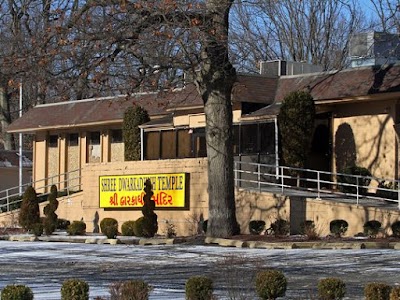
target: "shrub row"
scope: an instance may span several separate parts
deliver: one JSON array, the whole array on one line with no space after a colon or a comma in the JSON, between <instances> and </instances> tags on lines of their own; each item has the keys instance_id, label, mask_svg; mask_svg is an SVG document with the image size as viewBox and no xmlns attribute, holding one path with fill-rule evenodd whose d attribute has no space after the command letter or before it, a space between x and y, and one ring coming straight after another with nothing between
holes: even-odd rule
<instances>
[{"instance_id":1,"label":"shrub row","mask_svg":"<svg viewBox=\"0 0 400 300\"><path fill-rule=\"evenodd\" d=\"M257 294L260 299L270 300L285 296L287 288L287 279L281 271L274 269L265 269L257 272L255 279L255 289ZM109 287L110 295L112 300L145 300L149 299L149 295L152 290L151 286L142 280L129 280L114 283ZM210 300L215 299L213 295L213 280L206 276L193 276L186 281L185 288L186 300ZM317 288L318 294L318 299L325 300L333 300L344 299L346 292L346 285L340 278L331 278L319 279ZM400 286L392 287L384 283L373 282L365 285L364 290L364 295L366 300L400 300ZM89 286L86 281L76 278L64 281L61 288L61 300L89 300ZM1 300L33 300L33 294L29 287L22 285L7 285L1 292ZM97 300L103 299L97 296Z\"/></svg>"},{"instance_id":2,"label":"shrub row","mask_svg":"<svg viewBox=\"0 0 400 300\"><path fill-rule=\"evenodd\" d=\"M344 220L338 219L330 222L330 232L337 237L341 237L347 231L348 227L348 222ZM374 237L378 236L377 235L380 231L382 227L382 225L379 221L375 220L372 220L365 222L363 226L364 232L363 232L365 236ZM395 221L391 226L392 231L392 235L395 237L400 237L400 221Z\"/></svg>"}]
</instances>

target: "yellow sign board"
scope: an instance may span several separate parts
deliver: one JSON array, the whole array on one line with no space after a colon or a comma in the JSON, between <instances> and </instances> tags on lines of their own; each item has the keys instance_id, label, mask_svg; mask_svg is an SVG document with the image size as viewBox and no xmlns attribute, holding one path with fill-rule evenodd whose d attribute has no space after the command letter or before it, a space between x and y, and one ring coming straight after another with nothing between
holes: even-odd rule
<instances>
[{"instance_id":1,"label":"yellow sign board","mask_svg":"<svg viewBox=\"0 0 400 300\"><path fill-rule=\"evenodd\" d=\"M152 198L156 204L156 208L184 208L186 203L185 200L185 173L177 173L173 174L156 174L134 175L100 176L99 179L99 188L100 208L139 208L143 206L144 184L147 179L151 179L153 194Z\"/></svg>"}]
</instances>

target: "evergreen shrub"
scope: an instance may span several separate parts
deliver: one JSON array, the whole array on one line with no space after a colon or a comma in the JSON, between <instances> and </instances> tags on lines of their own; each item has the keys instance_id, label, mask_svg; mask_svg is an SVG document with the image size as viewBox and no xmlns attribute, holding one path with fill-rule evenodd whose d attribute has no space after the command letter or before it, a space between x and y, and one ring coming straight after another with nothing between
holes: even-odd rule
<instances>
[{"instance_id":1,"label":"evergreen shrub","mask_svg":"<svg viewBox=\"0 0 400 300\"><path fill-rule=\"evenodd\" d=\"M390 285L388 285L384 283L373 282L365 285L364 290L364 292L365 300L389 300L391 289Z\"/></svg>"},{"instance_id":2,"label":"evergreen shrub","mask_svg":"<svg viewBox=\"0 0 400 300\"><path fill-rule=\"evenodd\" d=\"M104 218L100 223L100 228L102 233L106 235L108 239L115 239L118 233L118 222L116 219L112 218Z\"/></svg>"},{"instance_id":3,"label":"evergreen shrub","mask_svg":"<svg viewBox=\"0 0 400 300\"><path fill-rule=\"evenodd\" d=\"M288 235L290 231L290 225L288 221L282 219L278 219L270 225L273 233L275 236Z\"/></svg>"},{"instance_id":4,"label":"evergreen shrub","mask_svg":"<svg viewBox=\"0 0 400 300\"><path fill-rule=\"evenodd\" d=\"M61 289L61 300L89 300L89 286L87 282L83 280L77 279L68 279L63 282Z\"/></svg>"},{"instance_id":5,"label":"evergreen shrub","mask_svg":"<svg viewBox=\"0 0 400 300\"><path fill-rule=\"evenodd\" d=\"M44 224L44 230L46 235L50 235L56 230L57 226L57 221L58 217L56 213L54 212L57 210L58 206L57 194L58 194L56 185L52 185L51 188L50 193L48 196L47 201L48 199L48 204L44 207L43 212L46 217L43 224Z\"/></svg>"},{"instance_id":6,"label":"evergreen shrub","mask_svg":"<svg viewBox=\"0 0 400 300\"><path fill-rule=\"evenodd\" d=\"M348 228L348 222L344 220L341 219L337 219L330 222L330 232L336 237L340 238L341 236L347 232Z\"/></svg>"},{"instance_id":7,"label":"evergreen shrub","mask_svg":"<svg viewBox=\"0 0 400 300\"><path fill-rule=\"evenodd\" d=\"M365 236L366 235L372 237L376 237L376 236L381 228L381 224L379 221L375 220L371 220L366 222L365 223L363 226Z\"/></svg>"},{"instance_id":8,"label":"evergreen shrub","mask_svg":"<svg viewBox=\"0 0 400 300\"><path fill-rule=\"evenodd\" d=\"M253 220L249 222L249 230L251 234L254 234L258 235L262 233L261 232L265 229L265 225L266 225L265 221L261 220Z\"/></svg>"},{"instance_id":9,"label":"evergreen shrub","mask_svg":"<svg viewBox=\"0 0 400 300\"><path fill-rule=\"evenodd\" d=\"M276 298L285 296L286 291L287 287L287 279L281 271L273 269L266 269L268 270L259 271L256 275L256 291L258 295L261 299L268 300L276 299Z\"/></svg>"},{"instance_id":10,"label":"evergreen shrub","mask_svg":"<svg viewBox=\"0 0 400 300\"><path fill-rule=\"evenodd\" d=\"M135 236L142 237L143 235L143 217L141 217L137 219L134 223L133 229L134 233Z\"/></svg>"},{"instance_id":11,"label":"evergreen shrub","mask_svg":"<svg viewBox=\"0 0 400 300\"><path fill-rule=\"evenodd\" d=\"M371 181L371 176L372 176L371 172L367 169L363 167L355 166L350 166L343 170L342 175L338 175L338 183L343 183L339 185L339 190L345 193L357 194L357 182L358 184L358 193L362 195L367 194L369 185ZM357 180L357 176L361 176ZM348 176L353 175L355 176Z\"/></svg>"},{"instance_id":12,"label":"evergreen shrub","mask_svg":"<svg viewBox=\"0 0 400 300\"><path fill-rule=\"evenodd\" d=\"M395 222L391 225L392 232L392 235L395 237L400 237L400 221L397 221Z\"/></svg>"},{"instance_id":13,"label":"evergreen shrub","mask_svg":"<svg viewBox=\"0 0 400 300\"><path fill-rule=\"evenodd\" d=\"M57 219L57 225L56 229L63 230L67 230L68 226L70 225L70 221L69 221L65 219Z\"/></svg>"},{"instance_id":14,"label":"evergreen shrub","mask_svg":"<svg viewBox=\"0 0 400 300\"><path fill-rule=\"evenodd\" d=\"M376 193L378 195L377 196L388 199L398 199L398 184L397 182L393 182L391 181L386 183L385 181L381 181L378 185L378 189ZM382 190L382 188L384 189L386 190Z\"/></svg>"},{"instance_id":15,"label":"evergreen shrub","mask_svg":"<svg viewBox=\"0 0 400 300\"><path fill-rule=\"evenodd\" d=\"M336 300L343 299L345 295L346 291L346 286L344 282L340 279L338 278L325 278L318 281L318 293L319 299L324 300Z\"/></svg>"},{"instance_id":16,"label":"evergreen shrub","mask_svg":"<svg viewBox=\"0 0 400 300\"><path fill-rule=\"evenodd\" d=\"M24 193L20 211L19 214L19 222L20 226L27 230L32 230L34 224L40 223L40 215L39 206L35 189L31 186L29 186Z\"/></svg>"},{"instance_id":17,"label":"evergreen shrub","mask_svg":"<svg viewBox=\"0 0 400 300\"><path fill-rule=\"evenodd\" d=\"M30 300L34 299L33 293L32 292L30 288L24 285L6 285L1 292L1 299L4 300Z\"/></svg>"},{"instance_id":18,"label":"evergreen shrub","mask_svg":"<svg viewBox=\"0 0 400 300\"><path fill-rule=\"evenodd\" d=\"M390 294L390 299L388 300L400 300L400 286L397 286L392 288Z\"/></svg>"},{"instance_id":19,"label":"evergreen shrub","mask_svg":"<svg viewBox=\"0 0 400 300\"><path fill-rule=\"evenodd\" d=\"M136 221L127 221L123 223L121 227L121 232L123 236L134 236L135 234L134 230L135 222Z\"/></svg>"},{"instance_id":20,"label":"evergreen shrub","mask_svg":"<svg viewBox=\"0 0 400 300\"><path fill-rule=\"evenodd\" d=\"M44 230L44 226L43 223L36 223L35 225L34 223L31 230L33 234L37 237L42 235Z\"/></svg>"},{"instance_id":21,"label":"evergreen shrub","mask_svg":"<svg viewBox=\"0 0 400 300\"><path fill-rule=\"evenodd\" d=\"M153 195L152 186L150 179L145 180L145 185L144 190L145 194L143 197L143 201L144 203L142 208L143 218L142 228L143 230L142 235L145 237L152 237L157 233L158 229L158 223L157 218L158 220L157 214L154 213L155 207L155 201L151 199Z\"/></svg>"},{"instance_id":22,"label":"evergreen shrub","mask_svg":"<svg viewBox=\"0 0 400 300\"><path fill-rule=\"evenodd\" d=\"M149 295L152 289L152 287L142 280L130 280L126 281L113 283L110 287L110 300L145 300L149 299Z\"/></svg>"},{"instance_id":23,"label":"evergreen shrub","mask_svg":"<svg viewBox=\"0 0 400 300\"><path fill-rule=\"evenodd\" d=\"M317 230L315 226L314 221L310 220L305 220L301 226L301 230L302 234L306 235L309 240L315 240L319 239L319 236Z\"/></svg>"},{"instance_id":24,"label":"evergreen shrub","mask_svg":"<svg viewBox=\"0 0 400 300\"><path fill-rule=\"evenodd\" d=\"M194 276L190 278L186 281L185 288L186 299L189 300L209 300L213 299L213 280L205 276Z\"/></svg>"},{"instance_id":25,"label":"evergreen shrub","mask_svg":"<svg viewBox=\"0 0 400 300\"><path fill-rule=\"evenodd\" d=\"M67 233L70 235L85 235L86 231L86 224L82 221L74 221L68 226L67 231Z\"/></svg>"}]
</instances>

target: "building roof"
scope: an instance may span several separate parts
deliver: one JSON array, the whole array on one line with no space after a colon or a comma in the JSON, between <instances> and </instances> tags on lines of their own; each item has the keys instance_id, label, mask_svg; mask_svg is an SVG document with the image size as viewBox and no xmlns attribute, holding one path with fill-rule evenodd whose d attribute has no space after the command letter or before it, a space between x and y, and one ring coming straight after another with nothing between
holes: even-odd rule
<instances>
[{"instance_id":1,"label":"building roof","mask_svg":"<svg viewBox=\"0 0 400 300\"><path fill-rule=\"evenodd\" d=\"M0 150L0 167L19 167L19 152L14 150ZM22 166L25 168L32 168L33 163L32 162L32 151L28 151L24 150L22 153Z\"/></svg>"},{"instance_id":2,"label":"building roof","mask_svg":"<svg viewBox=\"0 0 400 300\"><path fill-rule=\"evenodd\" d=\"M320 104L333 103L355 101L377 99L378 94L383 99L388 99L388 93L398 98L400 95L400 64L391 65L367 67L347 69L341 71L337 71L307 74L280 77L277 87L274 103L242 117L243 120L249 119L270 118L279 114L281 103L286 96L291 92L302 90L309 91L316 103Z\"/></svg>"},{"instance_id":3,"label":"building roof","mask_svg":"<svg viewBox=\"0 0 400 300\"><path fill-rule=\"evenodd\" d=\"M141 93L130 95L123 95L115 97L109 97L63 102L48 104L38 105L31 109L20 118L16 120L7 128L7 132L12 133L19 132L32 133L43 130L59 129L63 129L86 126L116 123L122 123L124 112L130 106L139 105L146 109L151 117L159 118L178 110L186 110L201 107L203 106L203 102L194 85L190 84L184 88L166 92L148 93ZM238 79L234 86L232 100L235 102L249 102L271 104L273 101L278 79L257 75L238 75Z\"/></svg>"},{"instance_id":4,"label":"building roof","mask_svg":"<svg viewBox=\"0 0 400 300\"><path fill-rule=\"evenodd\" d=\"M258 75L239 74L233 88L232 97L232 102L246 102L263 104L267 106L241 118L263 118L278 115L281 101L291 92L299 90L306 90L310 92L317 104L332 103L337 103L344 100L349 101L364 99L370 99L376 95L381 95L385 96L389 93L400 97L400 64L390 65L347 69L339 71L297 75L274 78ZM130 106L139 105L147 110L152 119L160 119L152 125L162 123L166 126L170 121L170 117L163 119L172 113L185 112L203 107L203 102L194 85L190 84L184 88L154 93L142 93L113 97L99 98L39 105L30 110L20 118L13 122L6 130L11 133L18 132L32 133L42 130L61 129L113 123L118 124L122 122L125 110Z\"/></svg>"}]
</instances>

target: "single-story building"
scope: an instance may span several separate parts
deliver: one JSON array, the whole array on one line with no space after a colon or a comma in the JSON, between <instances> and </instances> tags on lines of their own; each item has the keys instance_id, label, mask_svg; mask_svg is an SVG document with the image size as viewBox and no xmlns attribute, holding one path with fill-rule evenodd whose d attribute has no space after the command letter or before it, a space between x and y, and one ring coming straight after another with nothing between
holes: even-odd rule
<instances>
[{"instance_id":1,"label":"single-story building","mask_svg":"<svg viewBox=\"0 0 400 300\"><path fill-rule=\"evenodd\" d=\"M140 181L145 177L154 177L153 185L166 186L185 187L184 201L173 203L160 195L157 205L160 210L159 219L176 223L207 218L208 210L205 134L205 119L202 101L193 85L189 84L182 88L166 91L38 105L7 127L9 133L34 134L33 153L34 169L33 180L37 181L56 176L59 180L58 189L64 189L70 172L81 169L80 175L75 179L77 190L83 190L83 195L75 200L71 197L64 203L70 210L63 216L78 219L84 219L89 229L95 226L95 220L106 216L117 218L120 222L139 217L140 195L123 196L120 200L115 198L116 185L123 184L128 191L141 190ZM233 90L234 155L236 160L279 165L279 137L277 129L277 114L284 98L290 91L307 90L313 96L317 111L317 117L308 168L337 172L350 162L369 169L374 176L391 179L399 179L399 151L398 132L400 124L400 65L388 65L346 69L341 71L281 76L240 74ZM139 105L148 111L151 121L141 126L142 138L142 162L124 162L124 146L121 132L124 111L131 105ZM283 209L281 214L287 214L288 209ZM42 186L37 186L39 192L44 190Z\"/></svg>"}]
</instances>

